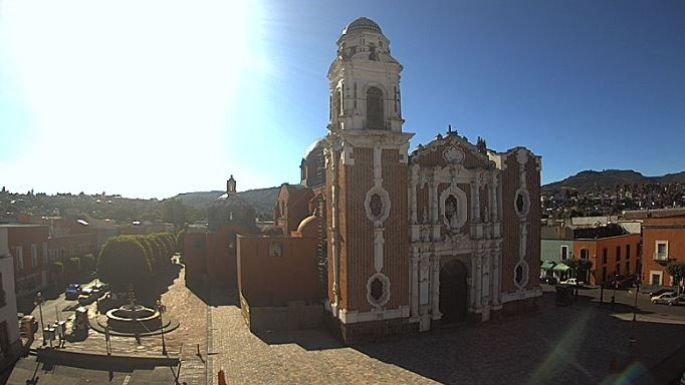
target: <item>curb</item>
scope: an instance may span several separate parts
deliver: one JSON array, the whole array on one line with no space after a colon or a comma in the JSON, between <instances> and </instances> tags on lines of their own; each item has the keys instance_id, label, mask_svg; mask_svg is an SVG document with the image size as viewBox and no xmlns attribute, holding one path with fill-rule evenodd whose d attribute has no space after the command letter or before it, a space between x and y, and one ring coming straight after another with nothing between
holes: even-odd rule
<instances>
[{"instance_id":1,"label":"curb","mask_svg":"<svg viewBox=\"0 0 685 385\"><path fill-rule=\"evenodd\" d=\"M180 362L179 357L152 356L148 357L113 355L107 355L92 353L57 350L50 348L41 348L36 350L37 359L42 360L58 362L63 364L76 366L91 365L118 365L135 368L137 367L164 366L178 366Z\"/></svg>"}]
</instances>

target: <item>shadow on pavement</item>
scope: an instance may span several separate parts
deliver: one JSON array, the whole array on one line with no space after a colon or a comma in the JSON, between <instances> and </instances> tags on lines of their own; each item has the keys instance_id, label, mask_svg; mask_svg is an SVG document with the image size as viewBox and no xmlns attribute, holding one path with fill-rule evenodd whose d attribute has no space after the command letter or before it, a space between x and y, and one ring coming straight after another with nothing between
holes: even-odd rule
<instances>
[{"instance_id":1,"label":"shadow on pavement","mask_svg":"<svg viewBox=\"0 0 685 385\"><path fill-rule=\"evenodd\" d=\"M608 305L602 306L589 302L589 297L579 299L573 306L556 307L553 293L546 293L540 300L542 304L539 312L523 317L507 317L500 321L474 324L464 324L455 329L440 329L423 334L408 336L392 341L357 344L352 347L359 352L386 363L398 366L424 377L443 383L482 383L541 384L584 384L599 383L613 376L641 377L647 385L657 375L669 378L682 372L683 368L657 367L668 355L685 343L685 328L681 325L624 321L611 316L616 310L632 311L632 307L617 304L613 312Z\"/></svg>"},{"instance_id":2,"label":"shadow on pavement","mask_svg":"<svg viewBox=\"0 0 685 385\"><path fill-rule=\"evenodd\" d=\"M331 335L326 329L313 329L286 331L269 331L254 333L258 338L267 344L271 345L288 344L296 344L306 350L311 351L345 348L345 346Z\"/></svg>"}]
</instances>

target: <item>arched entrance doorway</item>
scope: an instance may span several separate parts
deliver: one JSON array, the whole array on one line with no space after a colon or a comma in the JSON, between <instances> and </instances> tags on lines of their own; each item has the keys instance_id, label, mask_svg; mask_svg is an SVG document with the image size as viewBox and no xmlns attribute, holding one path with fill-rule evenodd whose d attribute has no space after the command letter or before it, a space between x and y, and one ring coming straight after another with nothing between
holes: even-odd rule
<instances>
[{"instance_id":1,"label":"arched entrance doorway","mask_svg":"<svg viewBox=\"0 0 685 385\"><path fill-rule=\"evenodd\" d=\"M443 314L442 320L447 323L463 321L466 319L468 305L467 278L467 269L463 262L457 260L453 260L446 263L440 270L439 303L439 311Z\"/></svg>"}]
</instances>

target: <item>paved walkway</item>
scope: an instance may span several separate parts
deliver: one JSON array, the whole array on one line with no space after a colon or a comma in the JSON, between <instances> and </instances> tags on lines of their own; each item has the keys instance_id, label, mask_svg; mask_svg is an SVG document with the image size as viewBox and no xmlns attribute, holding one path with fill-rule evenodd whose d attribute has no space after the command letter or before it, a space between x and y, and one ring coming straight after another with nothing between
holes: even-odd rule
<instances>
[{"instance_id":1,"label":"paved walkway","mask_svg":"<svg viewBox=\"0 0 685 385\"><path fill-rule=\"evenodd\" d=\"M616 312L583 299L572 307L555 307L553 294L547 294L540 300L541 310L533 314L484 324L470 325L387 341L343 347L325 331L315 330L273 334L257 337L249 332L237 306L211 307L211 347L209 365L211 375L208 384L218 384L216 374L219 369L224 369L230 384L367 384L419 384L436 382L454 384L578 384L611 383L621 376L622 369L631 374L644 372L665 358L685 341L685 326L650 322L628 322L616 317Z\"/></svg>"},{"instance_id":2,"label":"paved walkway","mask_svg":"<svg viewBox=\"0 0 685 385\"><path fill-rule=\"evenodd\" d=\"M434 384L435 382L390 363L383 362L354 349L342 346L325 331L307 331L283 333L269 337L267 342L250 333L240 313L240 309L234 305L211 308L213 350L210 354L210 366L215 374L208 384L217 385L218 381L216 374L222 368L226 373L229 384L420 384Z\"/></svg>"}]
</instances>

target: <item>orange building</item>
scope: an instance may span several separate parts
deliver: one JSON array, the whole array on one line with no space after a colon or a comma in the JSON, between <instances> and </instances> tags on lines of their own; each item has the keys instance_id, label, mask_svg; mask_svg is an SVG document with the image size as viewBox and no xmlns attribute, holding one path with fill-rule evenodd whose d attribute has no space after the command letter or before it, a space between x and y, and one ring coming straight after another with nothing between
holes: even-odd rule
<instances>
[{"instance_id":1,"label":"orange building","mask_svg":"<svg viewBox=\"0 0 685 385\"><path fill-rule=\"evenodd\" d=\"M592 265L585 277L578 277L592 285L601 285L614 276L629 276L637 273L640 267L640 234L632 234L627 232L621 227L615 224L610 224L606 226L590 228L582 228L574 230L574 254L576 259L590 261Z\"/></svg>"},{"instance_id":2,"label":"orange building","mask_svg":"<svg viewBox=\"0 0 685 385\"><path fill-rule=\"evenodd\" d=\"M672 262L678 262L685 263L685 209L672 209L670 210L648 210L646 218L643 219L643 243L644 247L642 279L644 284L654 286L672 286L676 283L666 270L667 265Z\"/></svg>"}]
</instances>

